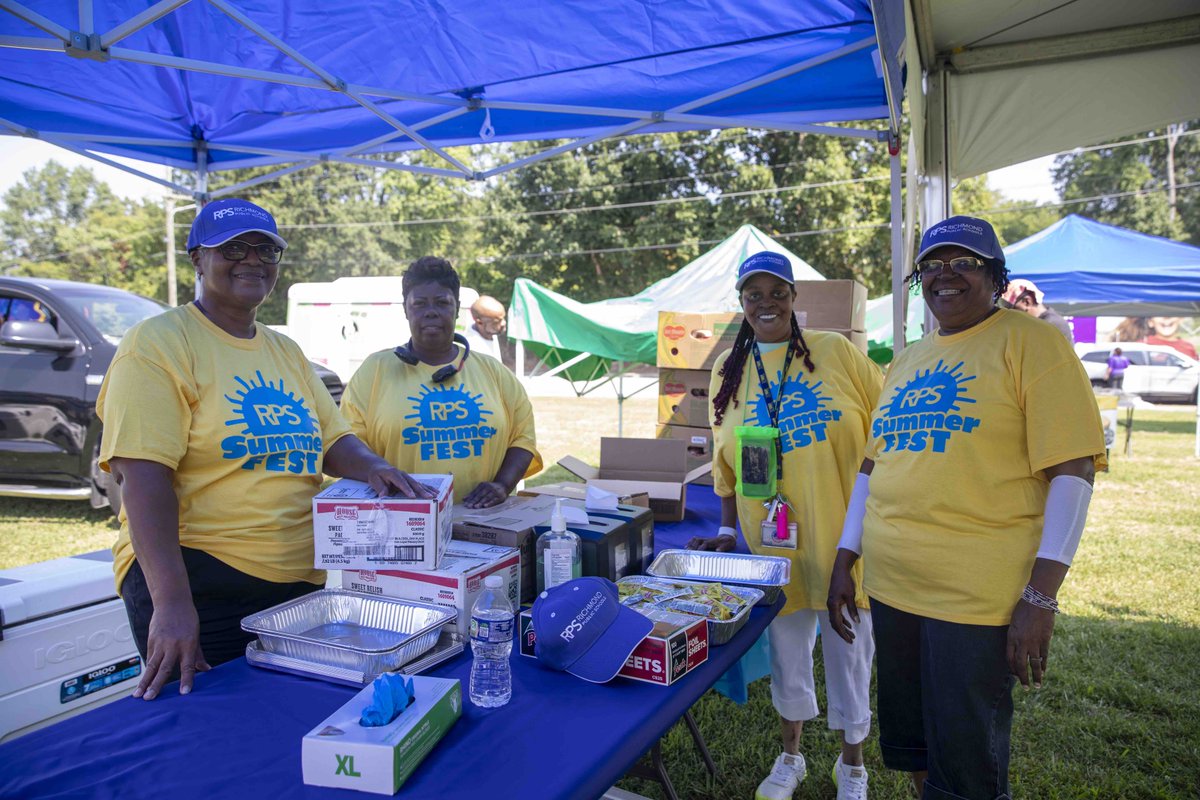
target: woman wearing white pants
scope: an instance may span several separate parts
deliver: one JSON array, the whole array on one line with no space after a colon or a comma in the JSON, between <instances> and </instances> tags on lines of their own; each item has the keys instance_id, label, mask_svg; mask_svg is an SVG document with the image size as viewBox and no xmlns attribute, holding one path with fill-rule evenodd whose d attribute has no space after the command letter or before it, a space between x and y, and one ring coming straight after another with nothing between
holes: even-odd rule
<instances>
[{"instance_id":1,"label":"woman wearing white pants","mask_svg":"<svg viewBox=\"0 0 1200 800\"><path fill-rule=\"evenodd\" d=\"M783 750L755 795L763 800L787 800L805 777L808 765L799 748L803 723L818 716L812 656L819 630L830 630L825 609L830 571L882 380L880 370L839 333L800 330L792 311L795 295L790 262L780 254L765 251L746 258L739 268L737 287L746 317L732 350L718 359L711 380L714 490L722 499L722 528L717 537L692 539L689 548L730 551L736 546L737 524L753 553L786 557L792 564L786 604L768 630L772 655L772 701L780 716ZM820 637L825 667L829 728L843 732L842 750L834 765L839 800L866 799L867 775L862 758L862 743L870 731L869 689L874 646L869 635L859 635L852 644L831 635ZM861 625L869 632L870 618L865 595L859 598Z\"/></svg>"}]
</instances>

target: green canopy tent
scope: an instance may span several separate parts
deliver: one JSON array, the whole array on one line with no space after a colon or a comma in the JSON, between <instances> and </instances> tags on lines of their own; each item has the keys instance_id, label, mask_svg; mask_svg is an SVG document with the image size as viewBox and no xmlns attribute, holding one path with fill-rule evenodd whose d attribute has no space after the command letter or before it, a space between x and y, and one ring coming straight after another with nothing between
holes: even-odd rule
<instances>
[{"instance_id":1,"label":"green canopy tent","mask_svg":"<svg viewBox=\"0 0 1200 800\"><path fill-rule=\"evenodd\" d=\"M868 337L868 355L874 361L882 365L889 364L894 357L893 344L893 315L892 294L869 300L866 309L866 329ZM911 343L920 339L923 335L923 324L925 312L925 304L921 295L909 293L907 297L906 343Z\"/></svg>"},{"instance_id":2,"label":"green canopy tent","mask_svg":"<svg viewBox=\"0 0 1200 800\"><path fill-rule=\"evenodd\" d=\"M636 295L589 303L580 303L525 278L516 279L509 317L509 334L518 344L518 365L523 365L523 349L529 349L540 361L532 374L557 375L571 380L580 396L610 381L619 380L634 364L655 364L658 311L721 312L739 310L734 286L736 266L749 255L767 249L789 258L797 280L823 280L811 266L753 225L741 226L734 234L675 273L655 283Z\"/></svg>"}]
</instances>

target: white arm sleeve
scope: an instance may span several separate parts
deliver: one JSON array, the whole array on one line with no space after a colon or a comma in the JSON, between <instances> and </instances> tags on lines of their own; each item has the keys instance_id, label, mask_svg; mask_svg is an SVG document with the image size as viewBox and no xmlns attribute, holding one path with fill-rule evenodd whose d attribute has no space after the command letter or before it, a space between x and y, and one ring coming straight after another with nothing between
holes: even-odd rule
<instances>
[{"instance_id":1,"label":"white arm sleeve","mask_svg":"<svg viewBox=\"0 0 1200 800\"><path fill-rule=\"evenodd\" d=\"M860 556L862 551L863 525L866 504L869 494L869 475L858 472L850 498L838 547L840 549L847 549Z\"/></svg>"},{"instance_id":2,"label":"white arm sleeve","mask_svg":"<svg viewBox=\"0 0 1200 800\"><path fill-rule=\"evenodd\" d=\"M1037 557L1051 560L1070 565L1080 542L1093 490L1092 485L1080 477L1068 475L1058 475L1051 480L1045 508L1043 531Z\"/></svg>"}]
</instances>

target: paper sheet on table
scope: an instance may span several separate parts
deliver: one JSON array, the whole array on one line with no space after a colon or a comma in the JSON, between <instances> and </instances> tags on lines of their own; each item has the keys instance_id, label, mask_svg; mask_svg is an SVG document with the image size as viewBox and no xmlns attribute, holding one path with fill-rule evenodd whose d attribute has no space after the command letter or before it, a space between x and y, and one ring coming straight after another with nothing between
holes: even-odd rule
<instances>
[{"instance_id":1,"label":"paper sheet on table","mask_svg":"<svg viewBox=\"0 0 1200 800\"><path fill-rule=\"evenodd\" d=\"M619 497L614 493L589 485L586 489L585 509L590 510L617 510Z\"/></svg>"}]
</instances>

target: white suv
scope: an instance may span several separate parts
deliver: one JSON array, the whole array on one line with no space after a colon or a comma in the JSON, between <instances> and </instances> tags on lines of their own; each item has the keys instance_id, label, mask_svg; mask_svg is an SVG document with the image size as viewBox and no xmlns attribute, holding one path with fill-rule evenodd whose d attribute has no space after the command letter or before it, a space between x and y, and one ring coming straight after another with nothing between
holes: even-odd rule
<instances>
[{"instance_id":1,"label":"white suv","mask_svg":"<svg viewBox=\"0 0 1200 800\"><path fill-rule=\"evenodd\" d=\"M1077 344L1075 348L1093 385L1104 386L1108 359L1114 349L1119 347L1131 363L1125 372L1123 391L1141 396L1195 403L1197 399L1197 388L1200 383L1200 363L1168 346L1127 342Z\"/></svg>"}]
</instances>

